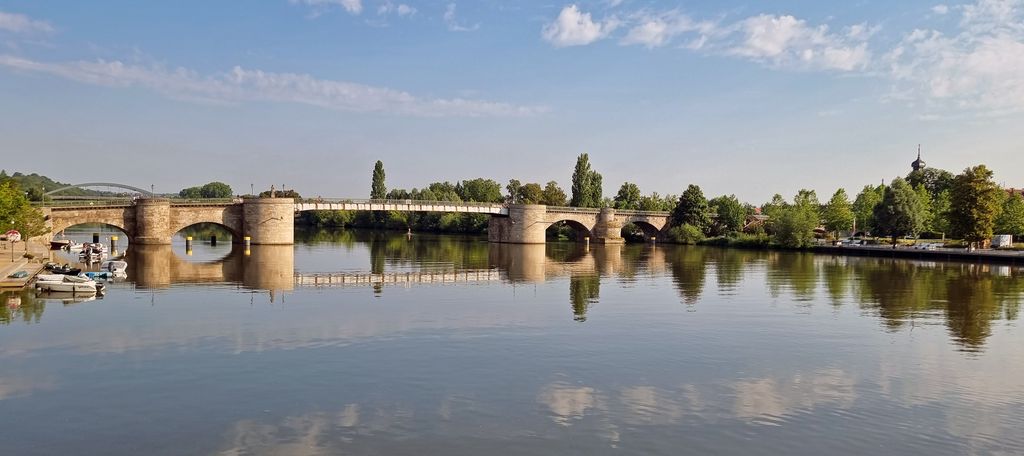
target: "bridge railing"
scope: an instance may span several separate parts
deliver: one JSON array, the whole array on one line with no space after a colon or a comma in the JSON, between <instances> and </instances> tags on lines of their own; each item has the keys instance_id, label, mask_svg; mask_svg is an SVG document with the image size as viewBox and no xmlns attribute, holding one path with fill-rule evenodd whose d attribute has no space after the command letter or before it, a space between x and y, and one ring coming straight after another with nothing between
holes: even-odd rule
<instances>
[{"instance_id":1,"label":"bridge railing","mask_svg":"<svg viewBox=\"0 0 1024 456\"><path fill-rule=\"evenodd\" d=\"M652 211L634 210L616 209L615 211L617 215L640 216L646 216L663 217L670 216L672 212L664 211Z\"/></svg>"},{"instance_id":2,"label":"bridge railing","mask_svg":"<svg viewBox=\"0 0 1024 456\"><path fill-rule=\"evenodd\" d=\"M455 201L420 200L414 199L362 199L340 198L304 198L300 199L296 199L296 203L301 204L375 204L398 205L451 206L458 206L481 207L493 208L508 207L506 203L475 202Z\"/></svg>"},{"instance_id":3,"label":"bridge railing","mask_svg":"<svg viewBox=\"0 0 1024 456\"><path fill-rule=\"evenodd\" d=\"M189 205L219 205L236 204L244 202L242 198L171 198L170 201L172 205L188 206Z\"/></svg>"},{"instance_id":4,"label":"bridge railing","mask_svg":"<svg viewBox=\"0 0 1024 456\"><path fill-rule=\"evenodd\" d=\"M548 212L582 213L585 214L597 214L601 212L601 208L564 207L566 206L548 206ZM641 216L664 217L670 215L670 212L662 211L649 211L637 210L615 209L615 213L618 215L635 216Z\"/></svg>"},{"instance_id":5,"label":"bridge railing","mask_svg":"<svg viewBox=\"0 0 1024 456\"><path fill-rule=\"evenodd\" d=\"M81 199L65 200L38 201L30 203L36 207L41 207L60 208L65 207L69 208L78 207L125 207L134 205L134 201L129 198L104 198L102 199L91 199L87 200Z\"/></svg>"},{"instance_id":6,"label":"bridge railing","mask_svg":"<svg viewBox=\"0 0 1024 456\"><path fill-rule=\"evenodd\" d=\"M602 209L598 208L568 207L569 206L547 206L547 212L561 212L574 213L593 214L599 214Z\"/></svg>"}]
</instances>

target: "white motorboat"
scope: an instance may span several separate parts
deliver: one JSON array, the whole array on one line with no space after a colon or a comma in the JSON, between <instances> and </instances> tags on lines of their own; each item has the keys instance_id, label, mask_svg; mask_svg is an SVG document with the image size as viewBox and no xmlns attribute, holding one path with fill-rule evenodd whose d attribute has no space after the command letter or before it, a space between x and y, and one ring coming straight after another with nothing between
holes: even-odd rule
<instances>
[{"instance_id":1,"label":"white motorboat","mask_svg":"<svg viewBox=\"0 0 1024 456\"><path fill-rule=\"evenodd\" d=\"M117 274L121 273L125 273L127 268L127 262L120 260L109 260L103 262L100 267L100 271L105 271Z\"/></svg>"},{"instance_id":2,"label":"white motorboat","mask_svg":"<svg viewBox=\"0 0 1024 456\"><path fill-rule=\"evenodd\" d=\"M103 288L102 284L98 284L91 279L85 276L77 276L63 275L59 281L55 280L37 280L36 284L36 288L43 291L63 292L84 293L95 293ZM54 279L54 275L46 275L47 278Z\"/></svg>"}]
</instances>

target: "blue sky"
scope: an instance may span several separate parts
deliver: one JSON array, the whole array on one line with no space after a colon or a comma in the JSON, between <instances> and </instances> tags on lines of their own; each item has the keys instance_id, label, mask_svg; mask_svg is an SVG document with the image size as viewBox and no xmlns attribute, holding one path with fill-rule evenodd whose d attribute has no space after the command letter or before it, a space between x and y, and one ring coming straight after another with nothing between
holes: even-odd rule
<instances>
[{"instance_id":1,"label":"blue sky","mask_svg":"<svg viewBox=\"0 0 1024 456\"><path fill-rule=\"evenodd\" d=\"M576 155L587 152L611 196L623 181L636 182L644 192L680 193L688 183L700 184L708 195L731 193L755 203L808 186L825 198L841 186L854 194L861 186L905 174L920 142L928 163L954 171L985 162L1007 186L1024 186L1020 156L1024 105L1024 0L978 0L966 3L861 1L857 2L787 1L772 2L603 0L569 3L476 1L268 0L259 2L113 2L0 1L0 149L5 169L43 173L68 182L112 181L169 191L223 179L240 192L282 184L311 196L361 197L367 194L373 161L384 160L389 187L420 187L432 181L482 177L568 184Z\"/></svg>"}]
</instances>

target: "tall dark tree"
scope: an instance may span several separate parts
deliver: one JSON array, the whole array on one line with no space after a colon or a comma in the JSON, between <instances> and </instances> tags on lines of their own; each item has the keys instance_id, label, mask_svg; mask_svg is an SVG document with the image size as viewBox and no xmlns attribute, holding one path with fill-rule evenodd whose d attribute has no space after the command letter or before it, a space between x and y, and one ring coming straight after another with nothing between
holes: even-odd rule
<instances>
[{"instance_id":1,"label":"tall dark tree","mask_svg":"<svg viewBox=\"0 0 1024 456\"><path fill-rule=\"evenodd\" d=\"M687 224L695 227L704 232L710 224L710 218L708 212L708 203L700 187L691 183L680 197L678 202L672 213L671 220L673 225L680 226Z\"/></svg>"},{"instance_id":2,"label":"tall dark tree","mask_svg":"<svg viewBox=\"0 0 1024 456\"><path fill-rule=\"evenodd\" d=\"M950 202L949 219L953 236L961 238L970 243L976 243L992 238L995 219L1000 210L1005 193L992 179L993 173L984 165L979 165L968 169L955 177L950 192Z\"/></svg>"},{"instance_id":3,"label":"tall dark tree","mask_svg":"<svg viewBox=\"0 0 1024 456\"><path fill-rule=\"evenodd\" d=\"M584 153L579 155L572 178L571 196L570 205L576 207L600 207L602 204L603 194L602 185L603 185L602 176L591 168L588 154Z\"/></svg>"},{"instance_id":4,"label":"tall dark tree","mask_svg":"<svg viewBox=\"0 0 1024 456\"><path fill-rule=\"evenodd\" d=\"M917 235L923 229L925 216L924 208L913 188L903 178L897 178L892 181L891 185L886 188L881 202L875 206L873 213L876 234L890 236L895 247L900 236Z\"/></svg>"},{"instance_id":5,"label":"tall dark tree","mask_svg":"<svg viewBox=\"0 0 1024 456\"><path fill-rule=\"evenodd\" d=\"M385 183L385 173L382 161L378 160L375 164L372 175L372 179L370 197L372 199L386 199L387 191Z\"/></svg>"}]
</instances>

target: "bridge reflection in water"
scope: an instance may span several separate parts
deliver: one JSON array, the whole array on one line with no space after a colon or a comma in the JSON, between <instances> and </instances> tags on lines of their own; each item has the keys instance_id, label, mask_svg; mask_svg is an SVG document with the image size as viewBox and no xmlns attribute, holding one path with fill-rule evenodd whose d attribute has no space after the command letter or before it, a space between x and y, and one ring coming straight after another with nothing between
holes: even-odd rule
<instances>
[{"instance_id":1,"label":"bridge reflection in water","mask_svg":"<svg viewBox=\"0 0 1024 456\"><path fill-rule=\"evenodd\" d=\"M370 247L370 263L365 271L332 272L328 271L300 272L295 268L295 246L260 245L245 251L240 244L233 244L230 253L219 260L202 262L185 259L170 245L133 245L126 254L129 278L139 289L162 289L178 284L234 283L253 289L285 291L300 287L346 286L359 285L403 285L486 282L538 283L561 277L618 275L623 266L623 245L611 245L589 248L576 244L560 246L542 245L486 244L488 263L457 267L439 268L435 266L421 270L392 272L386 270L385 262L396 260L387 256L394 252ZM666 264L664 253L653 247L646 249L641 267L655 273L665 272ZM636 269L636 262L630 262L631 269Z\"/></svg>"},{"instance_id":2,"label":"bridge reflection in water","mask_svg":"<svg viewBox=\"0 0 1024 456\"><path fill-rule=\"evenodd\" d=\"M129 279L140 289L158 289L167 288L174 284L237 283L247 288L265 290L285 291L294 289L294 247L290 245L263 245L245 252L240 244L233 244L231 252L225 257L219 260L207 262L188 261L175 253L171 245L132 245L127 252L128 272Z\"/></svg>"}]
</instances>

